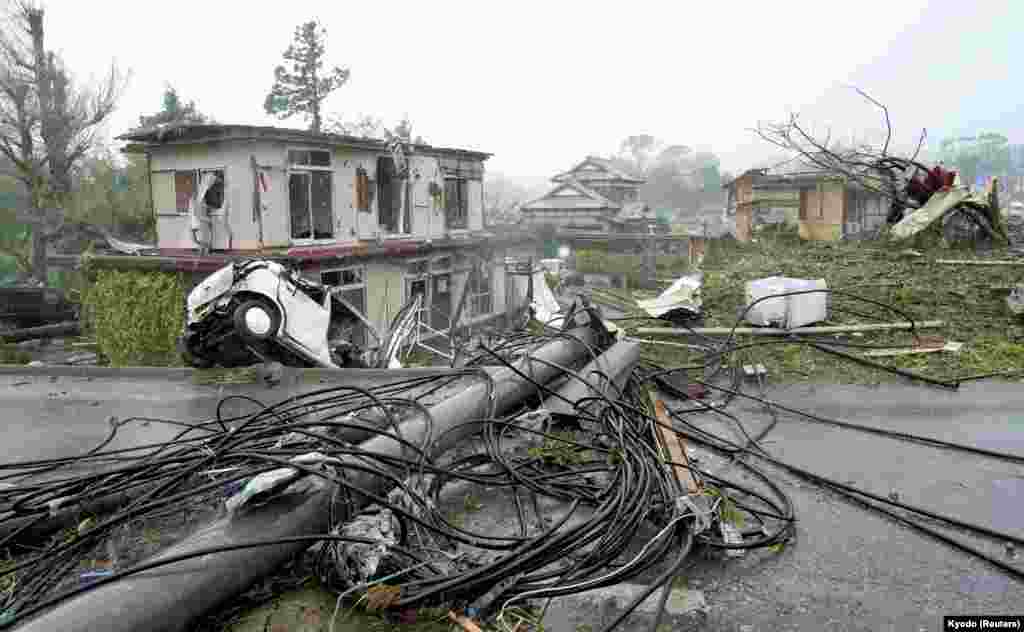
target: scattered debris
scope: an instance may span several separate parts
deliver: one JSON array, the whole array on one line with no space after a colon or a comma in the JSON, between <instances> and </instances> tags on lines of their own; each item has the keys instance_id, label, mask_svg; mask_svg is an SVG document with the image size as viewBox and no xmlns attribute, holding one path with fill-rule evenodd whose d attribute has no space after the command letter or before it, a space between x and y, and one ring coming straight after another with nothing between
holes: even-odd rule
<instances>
[{"instance_id":1,"label":"scattered debris","mask_svg":"<svg viewBox=\"0 0 1024 632\"><path fill-rule=\"evenodd\" d=\"M767 370L765 366L760 363L756 365L744 365L743 370L746 377L750 378L767 376Z\"/></svg>"},{"instance_id":2,"label":"scattered debris","mask_svg":"<svg viewBox=\"0 0 1024 632\"><path fill-rule=\"evenodd\" d=\"M701 272L697 272L677 278L667 289L654 299L636 301L637 305L653 317L675 322L685 322L694 320L701 315L701 288L703 276Z\"/></svg>"},{"instance_id":3,"label":"scattered debris","mask_svg":"<svg viewBox=\"0 0 1024 632\"><path fill-rule=\"evenodd\" d=\"M31 342L33 346L38 346L45 340L63 336L74 336L80 334L81 328L79 322L64 322L62 323L10 330L0 332L0 342Z\"/></svg>"},{"instance_id":4,"label":"scattered debris","mask_svg":"<svg viewBox=\"0 0 1024 632\"><path fill-rule=\"evenodd\" d=\"M748 308L745 319L752 324L764 327L773 326L790 330L826 320L828 315L828 302L827 285L824 279L812 280L795 279L780 277L764 278L746 283L746 297ZM787 296L776 296L782 294L790 294Z\"/></svg>"},{"instance_id":5,"label":"scattered debris","mask_svg":"<svg viewBox=\"0 0 1024 632\"><path fill-rule=\"evenodd\" d=\"M908 239L926 229L966 200L971 199L974 195L966 188L966 187L938 191L927 198L927 202L920 208L908 214L891 227L889 234L890 239L895 241ZM979 203L986 204L982 197Z\"/></svg>"},{"instance_id":6,"label":"scattered debris","mask_svg":"<svg viewBox=\"0 0 1024 632\"><path fill-rule=\"evenodd\" d=\"M541 323L549 327L560 329L564 323L564 316L561 312L561 307L552 290L546 282L544 269L533 272L533 301L531 305L535 318Z\"/></svg>"},{"instance_id":7,"label":"scattered debris","mask_svg":"<svg viewBox=\"0 0 1024 632\"><path fill-rule=\"evenodd\" d=\"M1024 316L1024 283L1020 283L1014 288L1006 298L1007 305L1011 312L1016 316Z\"/></svg>"}]
</instances>

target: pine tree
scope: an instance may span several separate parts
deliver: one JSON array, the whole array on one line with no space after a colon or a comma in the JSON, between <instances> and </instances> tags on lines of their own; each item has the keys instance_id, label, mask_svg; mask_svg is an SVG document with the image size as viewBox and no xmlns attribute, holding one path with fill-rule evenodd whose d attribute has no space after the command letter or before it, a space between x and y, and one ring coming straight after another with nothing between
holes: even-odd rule
<instances>
[{"instance_id":1,"label":"pine tree","mask_svg":"<svg viewBox=\"0 0 1024 632\"><path fill-rule=\"evenodd\" d=\"M264 107L267 114L274 115L283 120L299 113L310 120L310 131L321 132L321 104L329 94L346 83L351 75L348 68L333 67L324 76L323 61L326 50L326 31L317 21L309 21L296 28L293 42L283 54L285 64L277 66L274 71L274 83L265 100Z\"/></svg>"}]
</instances>

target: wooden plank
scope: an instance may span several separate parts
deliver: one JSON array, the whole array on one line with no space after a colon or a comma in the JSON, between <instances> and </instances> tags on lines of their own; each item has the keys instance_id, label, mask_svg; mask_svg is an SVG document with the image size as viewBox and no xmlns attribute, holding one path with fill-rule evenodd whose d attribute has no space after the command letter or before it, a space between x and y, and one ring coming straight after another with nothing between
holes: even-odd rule
<instances>
[{"instance_id":1,"label":"wooden plank","mask_svg":"<svg viewBox=\"0 0 1024 632\"><path fill-rule=\"evenodd\" d=\"M670 460L677 464L689 464L684 436L672 431L660 424L671 426L671 421L664 402L660 400L655 400L655 407L656 419L661 423L656 426L660 442L667 452ZM701 487L699 482L688 467L681 465L673 465L672 468L685 493L690 494L699 493Z\"/></svg>"},{"instance_id":2,"label":"wooden plank","mask_svg":"<svg viewBox=\"0 0 1024 632\"><path fill-rule=\"evenodd\" d=\"M867 351L863 354L868 357L886 357L932 353L949 351L947 352L958 353L961 349L964 343L950 342L940 346L923 346L905 349L884 349Z\"/></svg>"},{"instance_id":3,"label":"wooden plank","mask_svg":"<svg viewBox=\"0 0 1024 632\"><path fill-rule=\"evenodd\" d=\"M1024 266L1024 259L1016 260L952 260L939 259L932 263L951 265L966 265L989 266ZM930 263L923 260L921 263Z\"/></svg>"},{"instance_id":4,"label":"wooden plank","mask_svg":"<svg viewBox=\"0 0 1024 632\"><path fill-rule=\"evenodd\" d=\"M765 327L754 328L750 327L716 327L685 329L676 328L642 327L636 329L636 333L642 335L668 335L675 336L698 335L728 335L732 333L739 335L754 335L777 336L809 334L826 334L875 331L941 328L945 325L944 321L935 320L912 323L885 323L839 326L828 326L795 328L790 330Z\"/></svg>"}]
</instances>

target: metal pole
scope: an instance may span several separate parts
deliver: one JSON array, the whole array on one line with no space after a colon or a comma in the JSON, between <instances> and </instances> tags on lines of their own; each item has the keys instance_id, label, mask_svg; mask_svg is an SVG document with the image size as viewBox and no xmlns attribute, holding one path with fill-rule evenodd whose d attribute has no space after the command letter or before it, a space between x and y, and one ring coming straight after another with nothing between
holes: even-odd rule
<instances>
[{"instance_id":1,"label":"metal pole","mask_svg":"<svg viewBox=\"0 0 1024 632\"><path fill-rule=\"evenodd\" d=\"M308 543L292 543L208 554L135 575L96 588L40 614L17 628L25 632L90 632L96 630L127 632L141 630L160 632L184 631L199 617L232 598L308 547ZM150 559L157 560L210 548L259 540L322 534L328 530L333 486L324 485L320 490L303 496L282 496L272 502L231 519L221 519ZM483 418L491 407L488 384L479 383L430 408L434 437L444 435L444 442L433 446L439 452L481 429L479 424L464 423ZM518 363L517 370L540 383L548 383L562 372L551 365L577 366L589 356L588 348L597 342L596 330L586 326L566 333L573 339L559 338ZM496 375L493 396L494 415L503 415L513 410L537 390L534 385L507 367ZM385 455L402 455L403 445L388 436L377 435L360 445L364 451ZM425 416L417 415L401 424L402 438L415 445L421 442L430 426ZM386 486L386 479L356 470L347 473L347 480L367 491L378 491Z\"/></svg>"}]
</instances>

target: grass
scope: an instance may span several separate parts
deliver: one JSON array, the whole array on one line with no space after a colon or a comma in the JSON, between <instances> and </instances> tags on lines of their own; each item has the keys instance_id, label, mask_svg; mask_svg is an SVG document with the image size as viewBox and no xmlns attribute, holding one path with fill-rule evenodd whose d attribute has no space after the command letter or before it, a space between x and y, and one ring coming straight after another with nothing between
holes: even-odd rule
<instances>
[{"instance_id":1,"label":"grass","mask_svg":"<svg viewBox=\"0 0 1024 632\"><path fill-rule=\"evenodd\" d=\"M31 354L23 349L18 348L15 344L0 345L0 365L19 365L28 364L32 358Z\"/></svg>"},{"instance_id":2,"label":"grass","mask_svg":"<svg viewBox=\"0 0 1024 632\"><path fill-rule=\"evenodd\" d=\"M597 248L578 250L575 255L575 268L578 273L612 273L624 275L629 287L639 287L641 283L643 258L640 254L610 252ZM686 257L680 256L657 255L655 264L657 277L677 276L688 270L688 262Z\"/></svg>"},{"instance_id":3,"label":"grass","mask_svg":"<svg viewBox=\"0 0 1024 632\"><path fill-rule=\"evenodd\" d=\"M1010 315L999 287L1024 281L1024 269L1017 267L940 265L929 262L941 258L970 259L983 258L970 250L960 249L957 253L937 246L924 250L922 258L901 257L904 245L894 246L881 241L841 242L802 242L792 234L767 230L759 235L756 244L721 240L710 243L705 259L702 295L706 326L733 326L745 303L745 282L773 275L826 280L830 289L845 291L895 307L917 320L943 320L945 327L921 332L965 344L960 354L938 353L873 359L882 363L944 379L1007 371L1024 369L1024 322ZM730 365L763 363L769 371L769 380L777 382L819 381L846 384L875 384L900 379L890 374L820 352L813 348L761 337L737 336L736 343L764 343L736 354L726 362ZM838 325L905 320L900 314L845 297L832 294L829 320L824 325ZM827 341L879 346L908 346L913 340L907 332L865 332L863 336L828 337ZM702 363L702 354L671 347L645 345L643 357L673 366ZM627 326L651 326L652 321L630 321ZM858 356L867 349L844 348ZM996 251L990 257L999 258L1006 254ZM678 343L683 339L664 338Z\"/></svg>"},{"instance_id":4,"label":"grass","mask_svg":"<svg viewBox=\"0 0 1024 632\"><path fill-rule=\"evenodd\" d=\"M593 458L591 451L580 449L571 443L578 440L574 432L570 431L552 433L552 437L545 437L543 445L530 447L527 453L534 458L540 458L546 462L564 466L578 465L584 463Z\"/></svg>"}]
</instances>

